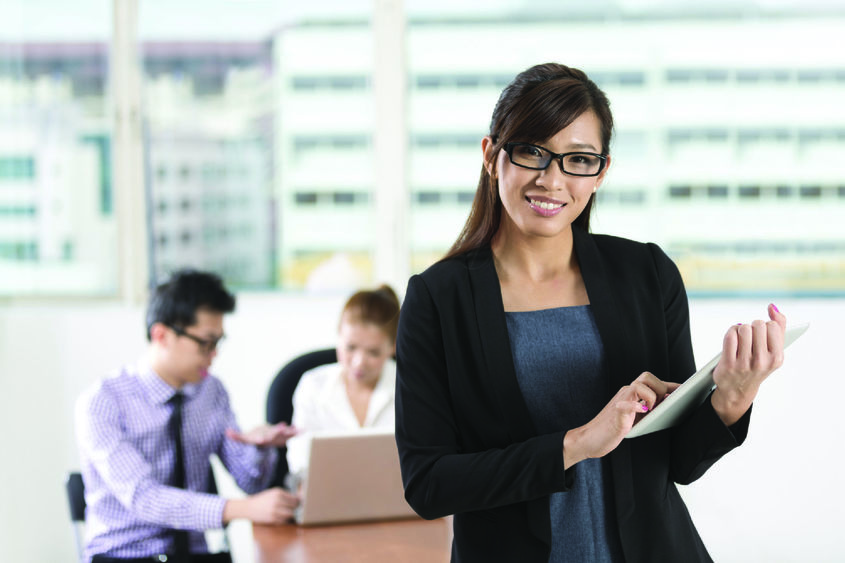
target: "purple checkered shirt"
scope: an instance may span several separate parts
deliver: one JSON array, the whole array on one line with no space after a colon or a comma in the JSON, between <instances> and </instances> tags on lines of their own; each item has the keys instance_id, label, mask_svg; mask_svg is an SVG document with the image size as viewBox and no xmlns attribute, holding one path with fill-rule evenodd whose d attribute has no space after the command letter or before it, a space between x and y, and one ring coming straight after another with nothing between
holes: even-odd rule
<instances>
[{"instance_id":1,"label":"purple checkered shirt","mask_svg":"<svg viewBox=\"0 0 845 563\"><path fill-rule=\"evenodd\" d=\"M172 529L189 529L191 552L207 552L203 531L221 527L225 499L205 492L209 485L209 455L216 454L241 488L248 493L259 492L269 483L276 460L275 450L245 445L224 437L225 428L238 428L222 383L211 375L199 383L183 386L183 442L187 488L183 489L166 486L175 465L175 452L167 428L173 407L168 401L176 392L146 365L126 366L118 373L101 381L81 396L76 406L76 427L86 499L86 557L101 554L119 558L143 557L172 551Z\"/></svg>"}]
</instances>

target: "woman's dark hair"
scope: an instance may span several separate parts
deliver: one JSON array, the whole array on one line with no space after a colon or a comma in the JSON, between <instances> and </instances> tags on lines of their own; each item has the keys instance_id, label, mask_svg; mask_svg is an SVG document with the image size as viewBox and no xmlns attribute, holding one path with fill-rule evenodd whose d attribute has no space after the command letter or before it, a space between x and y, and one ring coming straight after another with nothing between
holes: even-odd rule
<instances>
[{"instance_id":1,"label":"woman's dark hair","mask_svg":"<svg viewBox=\"0 0 845 563\"><path fill-rule=\"evenodd\" d=\"M396 341L400 304L395 291L389 286L385 284L374 290L363 290L357 292L349 298L344 307L341 316L341 323L345 318L348 322L372 324L383 330L390 338L392 343Z\"/></svg>"},{"instance_id":2,"label":"woman's dark hair","mask_svg":"<svg viewBox=\"0 0 845 563\"><path fill-rule=\"evenodd\" d=\"M499 226L502 212L502 203L498 194L498 180L496 176L496 159L505 144L512 141L539 142L551 138L585 112L592 111L600 122L601 154L609 154L613 125L613 120L607 97L583 71L555 63L548 63L534 66L520 73L502 92L493 112L489 134L493 141L491 162L487 162L482 168L478 186L468 218L459 236L443 259L453 257L490 243ZM583 211L573 223L588 232L589 222L594 199L592 195ZM487 172L487 165L491 165L492 175Z\"/></svg>"},{"instance_id":3,"label":"woman's dark hair","mask_svg":"<svg viewBox=\"0 0 845 563\"><path fill-rule=\"evenodd\" d=\"M157 286L154 290L148 306L146 316L147 338L151 339L151 326L156 323L183 328L195 324L197 310L204 309L220 313L229 313L235 310L236 297L226 290L220 277L212 273L186 269L175 272L169 280Z\"/></svg>"}]
</instances>

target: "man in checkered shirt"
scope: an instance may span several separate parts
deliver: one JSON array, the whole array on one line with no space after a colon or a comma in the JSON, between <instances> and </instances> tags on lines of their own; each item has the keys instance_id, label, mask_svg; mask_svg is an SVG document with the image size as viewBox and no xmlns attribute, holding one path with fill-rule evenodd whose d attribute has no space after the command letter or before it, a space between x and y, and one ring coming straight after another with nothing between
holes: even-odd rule
<instances>
[{"instance_id":1,"label":"man in checkered shirt","mask_svg":"<svg viewBox=\"0 0 845 563\"><path fill-rule=\"evenodd\" d=\"M285 424L262 426L247 433L240 432L221 381L208 373L223 335L223 315L234 311L235 299L215 274L188 270L179 272L155 290L148 307L146 322L149 344L146 358L98 382L78 399L76 411L76 425L86 500L86 557L94 563L141 561L226 561L229 554L208 554L203 531L220 527L239 517L258 523L280 524L288 521L300 499L281 488L266 489L276 461L275 447L282 446L296 431ZM210 493L210 454L216 454L248 497L227 500ZM177 464L176 441L180 435L183 464ZM181 420L181 434L172 426L174 418Z\"/></svg>"}]
</instances>

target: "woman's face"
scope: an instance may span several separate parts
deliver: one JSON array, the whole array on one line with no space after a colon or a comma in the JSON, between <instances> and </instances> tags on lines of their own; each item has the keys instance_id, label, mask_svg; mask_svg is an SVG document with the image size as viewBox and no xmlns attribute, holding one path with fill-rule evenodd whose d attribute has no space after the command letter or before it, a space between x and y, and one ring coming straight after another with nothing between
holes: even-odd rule
<instances>
[{"instance_id":1,"label":"woman's face","mask_svg":"<svg viewBox=\"0 0 845 563\"><path fill-rule=\"evenodd\" d=\"M571 176L562 172L558 160L553 160L545 170L527 169L513 164L504 150L500 150L492 165L497 166L499 194L504 210L500 227L506 229L512 227L523 235L531 237L553 237L569 230L570 226L585 208L590 197L601 184L610 164L609 156L600 174L594 177ZM589 111L582 114L569 125L550 138L545 140L519 139L514 140L534 143L558 154L578 151L600 153L602 148L599 121L593 112ZM490 157L493 144L488 136L482 144L486 157Z\"/></svg>"},{"instance_id":2,"label":"woman's face","mask_svg":"<svg viewBox=\"0 0 845 563\"><path fill-rule=\"evenodd\" d=\"M394 344L389 336L379 327L370 323L353 322L343 319L340 325L337 349L338 360L349 383L364 384L372 387L379 381L385 361L394 354Z\"/></svg>"}]
</instances>

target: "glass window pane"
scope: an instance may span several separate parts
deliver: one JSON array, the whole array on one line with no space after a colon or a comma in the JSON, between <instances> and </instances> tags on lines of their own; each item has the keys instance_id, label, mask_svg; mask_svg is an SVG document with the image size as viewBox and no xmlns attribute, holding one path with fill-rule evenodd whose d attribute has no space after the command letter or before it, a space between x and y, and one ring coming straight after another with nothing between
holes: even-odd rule
<instances>
[{"instance_id":1,"label":"glass window pane","mask_svg":"<svg viewBox=\"0 0 845 563\"><path fill-rule=\"evenodd\" d=\"M22 0L13 0L4 4L0 34L0 296L89 295L116 295L118 283L117 233L111 165L112 147L111 114L109 110L109 56L112 16L110 2L85 2L81 5L58 1L33 3ZM85 18L74 17L83 9Z\"/></svg>"},{"instance_id":2,"label":"glass window pane","mask_svg":"<svg viewBox=\"0 0 845 563\"><path fill-rule=\"evenodd\" d=\"M327 13L266 0L237 3L226 0L171 2L163 0L146 0L140 3L140 38L142 43L146 131L152 223L154 278L166 276L171 269L187 266L214 270L235 288L326 289L327 281L344 290L369 281L373 275L374 222L372 201L373 171L372 43L368 3ZM311 17L330 18L342 21L330 26L313 25ZM197 19L198 10L209 16Z\"/></svg>"},{"instance_id":3,"label":"glass window pane","mask_svg":"<svg viewBox=\"0 0 845 563\"><path fill-rule=\"evenodd\" d=\"M831 5L811 9L817 17L808 17L806 3L788 2L743 15L717 3L693 10L671 3L634 4L621 2L594 5L540 1L532 4L531 14L514 17L514 2L494 1L486 5L483 19L471 3L458 1L446 4L407 0L407 30L410 213L411 262L418 271L443 255L455 239L470 210L472 198L433 195L474 191L481 167L481 142L502 87L519 72L537 63L556 61L583 69L608 93L615 118L612 167L599 193L592 224L593 231L658 242L678 263L691 294L845 294L845 228L842 190L845 114L842 110L845 51L818 37L834 37L845 21L845 10ZM785 57L781 39L787 35L797 47ZM490 45L508 46L491 55Z\"/></svg>"}]
</instances>

